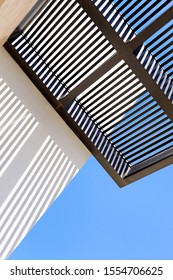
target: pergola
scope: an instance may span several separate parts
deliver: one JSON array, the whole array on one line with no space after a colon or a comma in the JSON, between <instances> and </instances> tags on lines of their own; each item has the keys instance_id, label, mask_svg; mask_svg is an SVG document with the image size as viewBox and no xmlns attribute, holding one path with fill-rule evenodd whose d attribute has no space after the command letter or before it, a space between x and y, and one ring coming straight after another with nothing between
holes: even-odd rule
<instances>
[{"instance_id":1,"label":"pergola","mask_svg":"<svg viewBox=\"0 0 173 280\"><path fill-rule=\"evenodd\" d=\"M11 1L5 0L0 2L0 17L4 28L0 40L6 50L20 67L51 106L54 112L54 118L61 118L71 130L67 145L70 150L71 143L69 138L76 134L77 143L74 148L77 155L77 146L81 146L78 153L82 153L83 145L91 152L120 187L124 186L173 163L173 91L172 76L173 72L172 61L172 19L173 9L171 0L155 1L157 0L144 1L132 0L128 1L110 0L62 0L18 1ZM62 130L54 125L50 117L47 125L59 135L63 134ZM90 154L85 151L80 163L78 169ZM70 172L74 175L77 169L73 166ZM32 7L31 11L25 16L26 12ZM43 110L40 103L38 110Z\"/></svg>"}]
</instances>

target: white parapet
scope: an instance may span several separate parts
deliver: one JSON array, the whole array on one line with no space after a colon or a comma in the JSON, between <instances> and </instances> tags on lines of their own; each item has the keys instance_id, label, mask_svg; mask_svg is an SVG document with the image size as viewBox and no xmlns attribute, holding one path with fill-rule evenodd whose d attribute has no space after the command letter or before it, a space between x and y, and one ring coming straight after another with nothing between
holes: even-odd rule
<instances>
[{"instance_id":1,"label":"white parapet","mask_svg":"<svg viewBox=\"0 0 173 280\"><path fill-rule=\"evenodd\" d=\"M22 71L5 50L1 47L0 52L0 144L1 142L0 172L0 258L5 259L12 252L47 209L58 196L90 156L89 152L81 142L59 116Z\"/></svg>"}]
</instances>

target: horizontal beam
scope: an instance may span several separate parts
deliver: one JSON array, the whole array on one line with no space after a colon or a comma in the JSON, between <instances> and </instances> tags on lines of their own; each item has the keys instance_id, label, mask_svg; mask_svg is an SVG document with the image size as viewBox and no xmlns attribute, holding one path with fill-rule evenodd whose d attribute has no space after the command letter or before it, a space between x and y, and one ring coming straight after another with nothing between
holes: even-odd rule
<instances>
[{"instance_id":1,"label":"horizontal beam","mask_svg":"<svg viewBox=\"0 0 173 280\"><path fill-rule=\"evenodd\" d=\"M62 106L62 104L51 94L49 90L43 83L40 79L35 73L32 69L25 61L17 51L11 44L8 40L4 45L4 47L11 56L21 68L28 77L37 88L47 100L57 112L59 106Z\"/></svg>"},{"instance_id":2,"label":"horizontal beam","mask_svg":"<svg viewBox=\"0 0 173 280\"><path fill-rule=\"evenodd\" d=\"M7 41L4 46L5 48L26 74L28 77L33 83L37 88L44 96L54 109L62 118L67 124L79 139L84 143L87 148L96 158L105 169L120 187L127 185L125 180L121 178L118 174L104 157L91 141L65 110L63 104L54 97L49 91L43 83L25 61L18 53L12 45Z\"/></svg>"},{"instance_id":3,"label":"horizontal beam","mask_svg":"<svg viewBox=\"0 0 173 280\"><path fill-rule=\"evenodd\" d=\"M142 161L142 162L131 167L128 174L127 173L124 179L129 183L127 184L129 184L133 182L142 178L143 177L148 175L165 167L171 164L173 164L173 147L171 147L146 160Z\"/></svg>"},{"instance_id":4,"label":"horizontal beam","mask_svg":"<svg viewBox=\"0 0 173 280\"><path fill-rule=\"evenodd\" d=\"M11 0L0 0L0 25L1 29L0 36L0 46L2 46L8 38L10 35L23 19L29 11L34 5L37 1L38 0L27 0L23 1Z\"/></svg>"},{"instance_id":5,"label":"horizontal beam","mask_svg":"<svg viewBox=\"0 0 173 280\"><path fill-rule=\"evenodd\" d=\"M101 32L102 32L112 45L118 53L120 57L124 60L131 69L133 72L139 79L146 88L151 94L160 106L172 121L173 121L173 105L169 99L167 97L160 88L150 76L146 70L145 70L136 57L133 53L133 51L131 47L123 42L123 41L99 11L92 2L91 2L87 0L78 0L79 3L82 7L87 13L88 15L98 27Z\"/></svg>"},{"instance_id":6,"label":"horizontal beam","mask_svg":"<svg viewBox=\"0 0 173 280\"><path fill-rule=\"evenodd\" d=\"M171 7L164 13L148 26L138 35L131 41L127 43L132 49L133 51L136 49L150 37L162 27L171 20L172 20L173 11L173 7Z\"/></svg>"},{"instance_id":7,"label":"horizontal beam","mask_svg":"<svg viewBox=\"0 0 173 280\"><path fill-rule=\"evenodd\" d=\"M81 93L105 74L121 60L120 56L117 54L115 54L102 65L98 68L92 73L82 82L66 96L61 99L61 103L65 106L71 102L73 100Z\"/></svg>"}]
</instances>

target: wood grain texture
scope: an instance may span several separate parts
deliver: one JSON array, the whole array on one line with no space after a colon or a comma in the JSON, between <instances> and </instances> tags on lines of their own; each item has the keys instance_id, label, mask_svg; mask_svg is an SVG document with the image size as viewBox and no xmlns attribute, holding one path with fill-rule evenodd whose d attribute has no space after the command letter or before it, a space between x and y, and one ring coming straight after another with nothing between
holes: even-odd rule
<instances>
[{"instance_id":1,"label":"wood grain texture","mask_svg":"<svg viewBox=\"0 0 173 280\"><path fill-rule=\"evenodd\" d=\"M18 25L37 1L38 0L27 0L23 1L19 0L0 0L0 28L1 26L0 35L0 46L2 46L8 38L13 31Z\"/></svg>"}]
</instances>

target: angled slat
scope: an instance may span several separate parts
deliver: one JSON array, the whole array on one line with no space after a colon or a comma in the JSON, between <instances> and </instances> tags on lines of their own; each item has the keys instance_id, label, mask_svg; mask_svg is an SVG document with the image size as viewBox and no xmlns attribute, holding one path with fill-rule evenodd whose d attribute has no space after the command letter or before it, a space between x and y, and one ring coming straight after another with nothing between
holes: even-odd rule
<instances>
[{"instance_id":1,"label":"angled slat","mask_svg":"<svg viewBox=\"0 0 173 280\"><path fill-rule=\"evenodd\" d=\"M162 14L154 21L136 36L132 41L128 42L128 43L132 48L133 50L137 49L140 45L150 37L161 28L168 22L172 19L173 9L173 7L170 7L166 12Z\"/></svg>"},{"instance_id":2,"label":"angled slat","mask_svg":"<svg viewBox=\"0 0 173 280\"><path fill-rule=\"evenodd\" d=\"M88 14L91 18L96 24L109 41L112 44L119 54L125 61L136 75L146 88L153 96L158 103L161 107L166 113L173 122L173 106L170 101L160 88L152 79L147 72L146 72L133 54L132 51L129 46L125 45L125 44L119 36L113 29L106 20L92 3L85 0L78 0L78 1L83 8Z\"/></svg>"}]
</instances>

